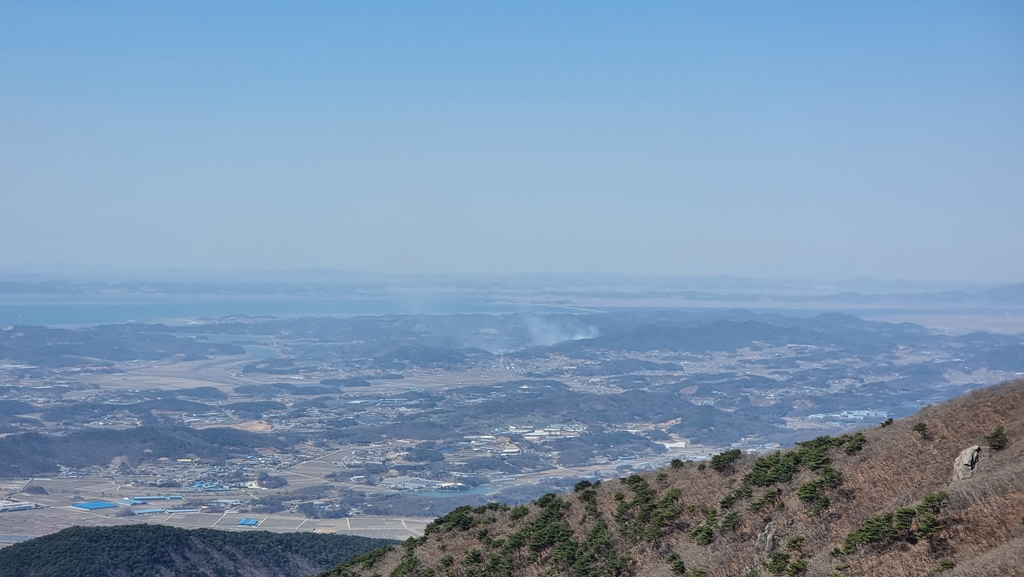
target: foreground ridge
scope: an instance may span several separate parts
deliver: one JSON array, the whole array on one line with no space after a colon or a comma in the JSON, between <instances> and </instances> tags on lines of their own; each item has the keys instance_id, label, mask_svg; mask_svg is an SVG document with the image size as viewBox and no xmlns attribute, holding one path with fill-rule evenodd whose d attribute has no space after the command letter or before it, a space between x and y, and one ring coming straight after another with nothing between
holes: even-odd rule
<instances>
[{"instance_id":1,"label":"foreground ridge","mask_svg":"<svg viewBox=\"0 0 1024 577\"><path fill-rule=\"evenodd\" d=\"M580 481L572 494L548 494L527 505L511 507L496 503L474 508L463 506L429 524L424 537L362 555L323 573L321 577L391 577L632 576L716 576L979 575L1024 575L1024 380L1017 379L926 408L912 416L839 437L819 437L782 452L757 457L730 450L700 464L674 461L670 468L604 482Z\"/></svg>"},{"instance_id":2,"label":"foreground ridge","mask_svg":"<svg viewBox=\"0 0 1024 577\"><path fill-rule=\"evenodd\" d=\"M138 524L112 527L74 527L0 549L0 577L139 577L162 576L215 577L253 576L270 577L297 577L310 575L352 557L388 544L389 540L343 535L327 535L308 533L274 533L266 531L228 531L209 529L188 530L160 525Z\"/></svg>"}]
</instances>

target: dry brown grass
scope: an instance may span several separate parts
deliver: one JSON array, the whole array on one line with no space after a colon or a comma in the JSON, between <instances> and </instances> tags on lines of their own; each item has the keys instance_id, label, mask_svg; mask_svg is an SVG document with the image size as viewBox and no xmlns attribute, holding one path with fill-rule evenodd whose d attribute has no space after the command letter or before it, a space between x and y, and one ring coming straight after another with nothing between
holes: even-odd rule
<instances>
[{"instance_id":1,"label":"dry brown grass","mask_svg":"<svg viewBox=\"0 0 1024 577\"><path fill-rule=\"evenodd\" d=\"M259 433L264 433L272 431L272 424L262 421L252 420L233 424L223 425L217 424L198 427L198 429L217 428L230 428Z\"/></svg>"},{"instance_id":2,"label":"dry brown grass","mask_svg":"<svg viewBox=\"0 0 1024 577\"><path fill-rule=\"evenodd\" d=\"M717 507L720 499L736 487L755 459L749 456L736 463L736 472L724 476L709 469L700 472L691 464L681 469L665 469L668 478L658 483L653 472L642 476L660 492L680 487L684 504L695 506L696 512L685 512L659 544L633 543L619 536L613 542L618 551L634 557L634 574L653 577L673 575L664 558L675 550L690 568L705 568L710 576L735 577L752 569L769 576L762 563L768 556L755 548L756 536L770 522L774 523L780 548L790 536L803 535L807 540L801 551L809 563L808 576L826 576L846 564L840 575L916 576L929 574L944 559L954 559L958 567L940 575L1024 575L1024 399L1024 380L1018 380L977 391L922 411L885 428L875 427L862 431L868 440L861 452L851 456L838 449L831 452L832 466L844 473L844 486L829 494L833 504L824 515L809 517L807 506L796 497L796 488L817 475L804 469L790 482L782 485L784 507L759 514L747 512L745 500L733 509L743 511L743 521L737 532L720 536L704 547L689 540L689 530L702 522L701 507ZM917 503L928 493L948 491L951 501L940 517L946 528L934 541L900 542L882 547L865 546L853 554L835 558L829 552L865 520L873 516ZM465 575L460 561L471 548L485 550L473 531L434 534L415 550L423 568L437 567L442 557L450 555L457 560L450 573L457 577ZM961 450L976 443L984 447L974 476L952 483L954 460ZM598 507L614 532L618 527L611 514L616 510L615 492L631 493L617 481L605 482L598 491ZM548 574L547 553L537 563L527 564L525 549L516 554L516 575L531 577ZM583 507L574 496L566 497L575 504L567 516L578 540L593 525L593 518L583 522ZM487 513L498 520L489 527L493 538L504 538L536 514L536 506L530 517L512 526L506 513ZM1011 443L1001 452L988 449L984 436L998 426L1004 426ZM387 575L399 564L400 549L365 573ZM924 439L910 428L919 421L928 424L929 436ZM555 570L551 575L570 575Z\"/></svg>"}]
</instances>

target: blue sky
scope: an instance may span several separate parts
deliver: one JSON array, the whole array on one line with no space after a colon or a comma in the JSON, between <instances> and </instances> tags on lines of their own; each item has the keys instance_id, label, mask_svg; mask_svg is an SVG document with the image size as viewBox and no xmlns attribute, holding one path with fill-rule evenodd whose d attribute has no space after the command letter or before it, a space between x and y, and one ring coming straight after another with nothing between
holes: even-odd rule
<instances>
[{"instance_id":1,"label":"blue sky","mask_svg":"<svg viewBox=\"0 0 1024 577\"><path fill-rule=\"evenodd\" d=\"M506 3L60 3L0 1L0 268L61 265L196 269L277 269L324 267L349 270L475 274L596 271L635 274L1002 281L1024 281L1024 237L1016 229L1024 210L1024 5L1016 2Z\"/></svg>"}]
</instances>

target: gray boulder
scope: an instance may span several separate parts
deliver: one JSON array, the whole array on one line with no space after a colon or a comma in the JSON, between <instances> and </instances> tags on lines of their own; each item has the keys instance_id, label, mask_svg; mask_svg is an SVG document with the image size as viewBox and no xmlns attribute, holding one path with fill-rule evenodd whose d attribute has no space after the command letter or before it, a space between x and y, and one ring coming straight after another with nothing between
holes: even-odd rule
<instances>
[{"instance_id":1,"label":"gray boulder","mask_svg":"<svg viewBox=\"0 0 1024 577\"><path fill-rule=\"evenodd\" d=\"M978 445L974 445L963 450L954 461L954 481L962 480L972 476L980 458L981 447Z\"/></svg>"},{"instance_id":2,"label":"gray boulder","mask_svg":"<svg viewBox=\"0 0 1024 577\"><path fill-rule=\"evenodd\" d=\"M773 551L776 547L776 543L774 522L768 522L764 530L757 535L756 544L757 549L769 553Z\"/></svg>"}]
</instances>

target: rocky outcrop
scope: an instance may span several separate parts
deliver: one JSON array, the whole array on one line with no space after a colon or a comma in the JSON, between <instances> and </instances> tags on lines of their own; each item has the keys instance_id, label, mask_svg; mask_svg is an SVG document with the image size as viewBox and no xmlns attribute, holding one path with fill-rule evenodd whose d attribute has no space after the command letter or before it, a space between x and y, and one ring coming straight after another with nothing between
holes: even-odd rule
<instances>
[{"instance_id":1,"label":"rocky outcrop","mask_svg":"<svg viewBox=\"0 0 1024 577\"><path fill-rule=\"evenodd\" d=\"M972 476L980 458L980 453L981 449L979 445L974 445L963 450L954 461L954 481L962 480Z\"/></svg>"},{"instance_id":2,"label":"rocky outcrop","mask_svg":"<svg viewBox=\"0 0 1024 577\"><path fill-rule=\"evenodd\" d=\"M774 522L768 522L764 530L757 535L756 544L757 549L764 551L766 553L772 552L776 547L776 533L774 525Z\"/></svg>"}]
</instances>

